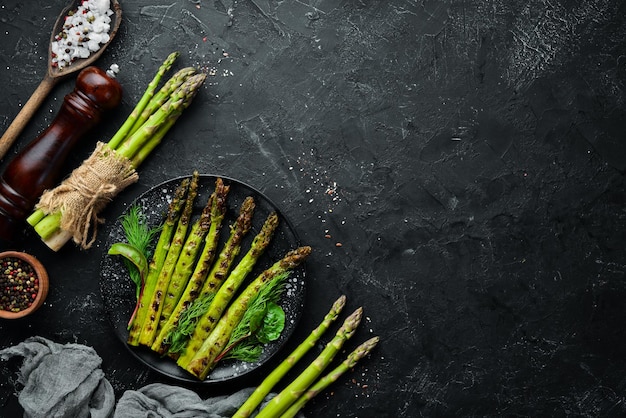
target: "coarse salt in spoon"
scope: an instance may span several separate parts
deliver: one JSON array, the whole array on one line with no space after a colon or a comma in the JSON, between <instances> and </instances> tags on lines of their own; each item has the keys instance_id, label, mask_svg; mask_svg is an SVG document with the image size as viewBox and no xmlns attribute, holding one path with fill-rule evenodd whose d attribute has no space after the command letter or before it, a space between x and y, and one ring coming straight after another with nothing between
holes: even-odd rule
<instances>
[{"instance_id":1,"label":"coarse salt in spoon","mask_svg":"<svg viewBox=\"0 0 626 418\"><path fill-rule=\"evenodd\" d=\"M74 0L61 12L54 25L48 50L48 66L47 71L42 81L28 100L0 139L0 160L4 157L30 119L52 89L60 80L69 75L77 72L94 63L103 53L106 48L113 40L121 23L122 11L117 0L110 0L110 9L113 13L110 17L110 27L108 33L109 37L106 42L99 44L99 48L95 51L91 51L86 58L76 58L66 65L60 64L53 59L53 44L57 40L57 36L64 31L64 27L68 14L80 7L84 0ZM100 3L107 0L95 0Z\"/></svg>"}]
</instances>

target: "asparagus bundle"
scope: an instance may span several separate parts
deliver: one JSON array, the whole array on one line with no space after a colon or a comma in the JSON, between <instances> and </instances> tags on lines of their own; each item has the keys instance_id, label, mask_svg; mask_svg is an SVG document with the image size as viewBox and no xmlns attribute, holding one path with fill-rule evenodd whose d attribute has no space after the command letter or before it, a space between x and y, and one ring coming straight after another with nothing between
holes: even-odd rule
<instances>
[{"instance_id":1,"label":"asparagus bundle","mask_svg":"<svg viewBox=\"0 0 626 418\"><path fill-rule=\"evenodd\" d=\"M107 144L99 143L91 156L60 185L42 195L35 210L27 220L48 247L56 252L71 239L85 249L90 248L96 238L97 224L104 222L98 215L112 198L122 190L138 180L136 169L162 140L183 112L191 103L206 78L206 74L198 73L190 67L179 70L157 91L160 82L166 72L170 70L180 53L174 51L161 65L139 101L124 123Z\"/></svg>"}]
</instances>

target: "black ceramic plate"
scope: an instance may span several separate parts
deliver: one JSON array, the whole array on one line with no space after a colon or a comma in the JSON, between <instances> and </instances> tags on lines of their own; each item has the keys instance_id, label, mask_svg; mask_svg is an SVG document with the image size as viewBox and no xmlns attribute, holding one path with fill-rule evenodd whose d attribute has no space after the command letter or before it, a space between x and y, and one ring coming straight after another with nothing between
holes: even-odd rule
<instances>
[{"instance_id":1,"label":"black ceramic plate","mask_svg":"<svg viewBox=\"0 0 626 418\"><path fill-rule=\"evenodd\" d=\"M252 228L243 243L239 258L245 254L253 238L259 231L267 216L273 211L278 212L280 221L272 242L247 278L247 283L276 261L280 259L290 250L299 246L299 240L293 227L270 200L258 191L247 185L233 179L222 177L225 183L231 185L227 203L227 212L222 227L220 249L228 235L228 228L238 216L240 205L247 196L254 197L256 204ZM281 303L286 315L285 327L280 338L276 341L266 345L258 362L254 363L227 360L221 361L202 384L209 384L228 381L245 376L271 359L280 349L293 332L304 308L305 290L305 270L302 266L290 275ZM115 334L125 345L128 337L127 324L135 304L135 288L128 276L121 257L107 255L105 250L101 265L100 285L106 310L113 325ZM180 177L165 182L152 188L140 196L134 201L142 210L151 225L158 225L162 220L176 188L184 177ZM180 381L189 382L200 382L195 377L176 365L175 361L159 356L145 347L132 347L127 345L132 354L141 362L160 373ZM202 175L199 184L199 191L194 210L194 217L198 216L214 189L216 176ZM118 219L112 226L106 241L106 250L115 242L125 241L121 224Z\"/></svg>"}]
</instances>

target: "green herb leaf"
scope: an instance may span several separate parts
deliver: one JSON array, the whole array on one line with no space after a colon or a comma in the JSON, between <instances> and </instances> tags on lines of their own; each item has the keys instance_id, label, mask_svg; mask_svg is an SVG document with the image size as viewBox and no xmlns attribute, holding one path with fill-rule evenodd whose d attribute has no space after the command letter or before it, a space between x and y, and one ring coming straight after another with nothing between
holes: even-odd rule
<instances>
[{"instance_id":1,"label":"green herb leaf","mask_svg":"<svg viewBox=\"0 0 626 418\"><path fill-rule=\"evenodd\" d=\"M226 356L222 357L247 362L251 362L258 361L263 351L263 347L257 341L251 340L242 341L238 344L232 347L231 351Z\"/></svg>"},{"instance_id":2,"label":"green herb leaf","mask_svg":"<svg viewBox=\"0 0 626 418\"><path fill-rule=\"evenodd\" d=\"M133 245L121 242L119 242L111 245L108 251L108 255L119 255L131 263L139 274L140 280L140 285L143 281L143 279L148 270L148 263L143 253L138 248Z\"/></svg>"},{"instance_id":3,"label":"green herb leaf","mask_svg":"<svg viewBox=\"0 0 626 418\"><path fill-rule=\"evenodd\" d=\"M285 325L285 311L277 304L273 303L269 303L262 320L261 327L255 331L255 336L260 343L266 344L279 338Z\"/></svg>"},{"instance_id":4,"label":"green herb leaf","mask_svg":"<svg viewBox=\"0 0 626 418\"><path fill-rule=\"evenodd\" d=\"M150 256L150 249L154 239L160 230L161 226L154 228L149 227L146 217L139 206L134 203L129 209L120 219L121 224L128 244L136 248L147 260ZM124 260L125 264L129 273L130 278L134 283L136 287L136 297L139 298L143 282L141 273L138 269L134 268L134 264L129 260Z\"/></svg>"},{"instance_id":5,"label":"green herb leaf","mask_svg":"<svg viewBox=\"0 0 626 418\"><path fill-rule=\"evenodd\" d=\"M266 315L267 311L267 304L261 309L254 310L249 308L249 314L247 319L249 323L248 327L247 334L252 335L256 334L264 325L264 319Z\"/></svg>"},{"instance_id":6,"label":"green herb leaf","mask_svg":"<svg viewBox=\"0 0 626 418\"><path fill-rule=\"evenodd\" d=\"M226 358L235 359L247 362L257 361L261 354L263 345L278 338L284 327L285 317L284 313L278 304L284 290L286 278L290 275L287 271L286 273L278 276L261 288L259 292L251 302L241 321L233 331L230 340L225 349L218 357L216 361ZM266 319L267 315L271 310L270 316ZM266 326L266 330L261 332Z\"/></svg>"},{"instance_id":7,"label":"green herb leaf","mask_svg":"<svg viewBox=\"0 0 626 418\"><path fill-rule=\"evenodd\" d=\"M152 228L148 225L147 218L138 205L134 204L129 209L121 218L120 220L127 242L134 246L144 253L147 259L149 256L149 250L152 246L153 241L157 234L160 232L161 226L159 226Z\"/></svg>"}]
</instances>

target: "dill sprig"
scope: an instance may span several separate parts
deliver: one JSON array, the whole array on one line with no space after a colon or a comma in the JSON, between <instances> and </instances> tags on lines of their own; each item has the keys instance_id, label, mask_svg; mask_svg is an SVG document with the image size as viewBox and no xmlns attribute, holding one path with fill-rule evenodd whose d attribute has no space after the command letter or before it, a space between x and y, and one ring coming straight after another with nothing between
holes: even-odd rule
<instances>
[{"instance_id":1,"label":"dill sprig","mask_svg":"<svg viewBox=\"0 0 626 418\"><path fill-rule=\"evenodd\" d=\"M154 240L162 226L151 228L148 223L145 215L137 204L133 204L125 214L121 216L120 220L127 242L138 250L149 260L152 245ZM124 258L124 262L128 270L131 280L136 284L136 296L138 299L143 285L140 273L134 265L128 260Z\"/></svg>"},{"instance_id":2,"label":"dill sprig","mask_svg":"<svg viewBox=\"0 0 626 418\"><path fill-rule=\"evenodd\" d=\"M181 354L184 352L190 336L192 335L200 317L202 317L207 311L216 293L205 293L193 301L181 314L178 324L171 334L166 337L169 344L168 354Z\"/></svg>"},{"instance_id":3,"label":"dill sprig","mask_svg":"<svg viewBox=\"0 0 626 418\"><path fill-rule=\"evenodd\" d=\"M156 235L161 230L161 225L154 228L150 227L146 216L137 204L133 204L125 214L120 219L128 243L134 246L147 255L150 248Z\"/></svg>"}]
</instances>

